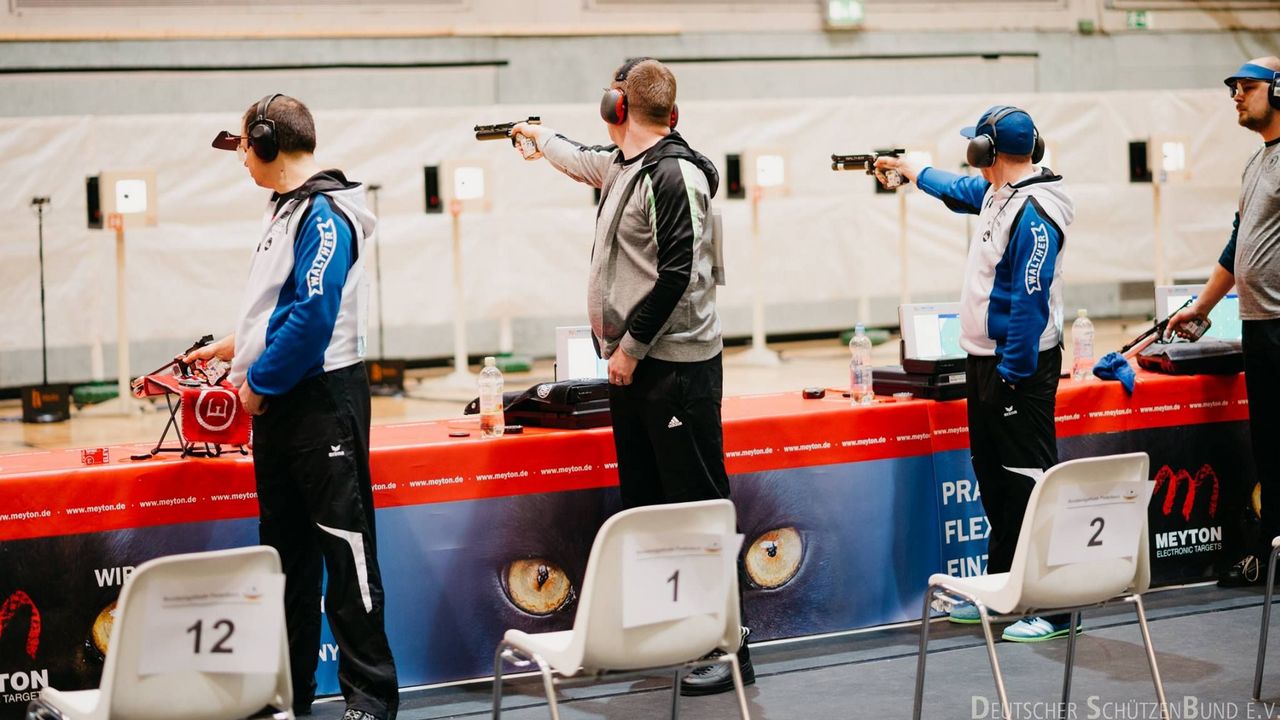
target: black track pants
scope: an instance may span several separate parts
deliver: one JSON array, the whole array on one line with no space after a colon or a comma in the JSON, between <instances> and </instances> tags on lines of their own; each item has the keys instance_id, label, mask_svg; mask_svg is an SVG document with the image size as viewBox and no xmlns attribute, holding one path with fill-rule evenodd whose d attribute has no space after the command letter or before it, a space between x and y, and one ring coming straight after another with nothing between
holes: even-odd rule
<instances>
[{"instance_id":1,"label":"black track pants","mask_svg":"<svg viewBox=\"0 0 1280 720\"><path fill-rule=\"evenodd\" d=\"M314 697L320 638L322 568L329 573L324 609L339 648L338 677L347 705L390 720L398 710L398 688L396 672L384 628L384 597L377 558L369 458L370 397L363 363L303 380L285 395L269 398L266 412L254 419L254 465L260 511L260 540L279 551L286 576L285 603L295 709L307 709Z\"/></svg>"},{"instance_id":2,"label":"black track pants","mask_svg":"<svg viewBox=\"0 0 1280 720\"><path fill-rule=\"evenodd\" d=\"M623 508L657 504L729 498L729 487L724 462L721 419L722 377L721 355L698 362L672 362L649 358L640 361L628 386L610 386L610 405Z\"/></svg>"},{"instance_id":3,"label":"black track pants","mask_svg":"<svg viewBox=\"0 0 1280 720\"><path fill-rule=\"evenodd\" d=\"M966 362L969 434L972 463L991 531L988 546L988 573L1001 573L1010 569L1028 499L1035 483L1024 471L1049 469L1058 462L1054 414L1061 361L1061 349L1055 348L1039 353L1037 369L1033 375L1019 382L1015 391L1004 384L996 370L998 357L970 356Z\"/></svg>"}]
</instances>

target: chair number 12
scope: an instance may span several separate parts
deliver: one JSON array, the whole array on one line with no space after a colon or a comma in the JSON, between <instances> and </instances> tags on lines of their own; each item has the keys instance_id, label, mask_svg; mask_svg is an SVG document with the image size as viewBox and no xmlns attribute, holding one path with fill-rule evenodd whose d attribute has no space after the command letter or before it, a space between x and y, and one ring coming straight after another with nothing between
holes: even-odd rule
<instances>
[{"instance_id":1,"label":"chair number 12","mask_svg":"<svg viewBox=\"0 0 1280 720\"><path fill-rule=\"evenodd\" d=\"M225 634L213 644L209 650L210 653L233 653L233 648L225 645L234 632L234 623L227 619L222 619L212 623L215 630L225 628ZM203 628L203 620L197 620L193 625L187 628L185 632L194 634L194 654L200 654Z\"/></svg>"},{"instance_id":2,"label":"chair number 12","mask_svg":"<svg viewBox=\"0 0 1280 720\"><path fill-rule=\"evenodd\" d=\"M678 602L678 582L679 570L676 570L666 581L673 584L673 602Z\"/></svg>"}]
</instances>

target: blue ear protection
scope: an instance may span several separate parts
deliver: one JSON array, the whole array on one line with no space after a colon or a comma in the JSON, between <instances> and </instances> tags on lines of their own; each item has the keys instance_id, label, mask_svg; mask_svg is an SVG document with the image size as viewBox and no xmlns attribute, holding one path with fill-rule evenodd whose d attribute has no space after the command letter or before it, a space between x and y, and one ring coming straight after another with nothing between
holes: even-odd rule
<instances>
[{"instance_id":1,"label":"blue ear protection","mask_svg":"<svg viewBox=\"0 0 1280 720\"><path fill-rule=\"evenodd\" d=\"M1030 119L1029 113L1013 106L1005 106L998 111L986 122L980 127L990 127L990 132L976 135L970 139L966 152L966 158L969 165L976 168L987 168L994 165L996 157L997 126L1000 120L1014 113L1022 113ZM1032 120L1034 140L1031 156L1032 163L1038 163L1043 159L1045 151L1045 144Z\"/></svg>"}]
</instances>

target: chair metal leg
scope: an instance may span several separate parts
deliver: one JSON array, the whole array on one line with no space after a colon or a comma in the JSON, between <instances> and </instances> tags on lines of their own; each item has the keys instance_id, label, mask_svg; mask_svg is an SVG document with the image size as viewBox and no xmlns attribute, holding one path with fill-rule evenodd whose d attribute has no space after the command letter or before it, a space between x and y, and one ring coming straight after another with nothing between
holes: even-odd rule
<instances>
[{"instance_id":1,"label":"chair metal leg","mask_svg":"<svg viewBox=\"0 0 1280 720\"><path fill-rule=\"evenodd\" d=\"M925 593L921 621L921 626L916 675L913 712L913 720L921 720L922 700L926 666L928 637L930 628L930 619L931 604L937 587L931 584Z\"/></svg>"},{"instance_id":2,"label":"chair metal leg","mask_svg":"<svg viewBox=\"0 0 1280 720\"><path fill-rule=\"evenodd\" d=\"M493 698L492 719L499 720L501 713L501 709L503 685L503 672L504 668L503 653L508 647L505 642L500 642L495 653L494 668L493 690L492 694Z\"/></svg>"},{"instance_id":3,"label":"chair metal leg","mask_svg":"<svg viewBox=\"0 0 1280 720\"><path fill-rule=\"evenodd\" d=\"M745 689L741 672L739 659L736 652L725 654L731 665L731 670L739 707L740 720L750 720L747 700L745 696Z\"/></svg>"},{"instance_id":4,"label":"chair metal leg","mask_svg":"<svg viewBox=\"0 0 1280 720\"><path fill-rule=\"evenodd\" d=\"M539 668L541 674L551 720L560 720L554 680L551 669L539 655L535 653L532 658Z\"/></svg>"},{"instance_id":5,"label":"chair metal leg","mask_svg":"<svg viewBox=\"0 0 1280 720\"><path fill-rule=\"evenodd\" d=\"M1254 677L1252 698L1256 701L1260 701L1262 677L1264 666L1274 590L1275 574L1277 553L1280 553L1280 548L1273 548L1268 567L1268 574L1262 616L1258 651Z\"/></svg>"},{"instance_id":6,"label":"chair metal leg","mask_svg":"<svg viewBox=\"0 0 1280 720\"><path fill-rule=\"evenodd\" d=\"M995 682L1001 712L999 716L1009 719L1009 706L1002 674L999 667L990 620L987 615L985 605L980 602L975 601L983 629L990 662Z\"/></svg>"},{"instance_id":7,"label":"chair metal leg","mask_svg":"<svg viewBox=\"0 0 1280 720\"><path fill-rule=\"evenodd\" d=\"M671 720L678 720L679 708L678 706L680 694L680 687L682 679L686 671L686 667L682 666L674 671L674 679L671 704Z\"/></svg>"},{"instance_id":8,"label":"chair metal leg","mask_svg":"<svg viewBox=\"0 0 1280 720\"><path fill-rule=\"evenodd\" d=\"M501 712L503 660L511 662L518 667L526 667L531 664L536 664L540 672L552 720L560 720L557 703L555 683L551 668L546 663L538 654L534 653L526 660L523 653L517 654L518 651L504 640L500 642L495 653L493 691L493 705L492 716L494 720L498 720Z\"/></svg>"},{"instance_id":9,"label":"chair metal leg","mask_svg":"<svg viewBox=\"0 0 1280 720\"><path fill-rule=\"evenodd\" d=\"M1143 604L1140 595L1135 594L1126 599L1133 602L1137 614L1149 665L1152 675L1162 720L1169 720L1168 708L1163 685L1159 672L1156 658L1151 640Z\"/></svg>"},{"instance_id":10,"label":"chair metal leg","mask_svg":"<svg viewBox=\"0 0 1280 720\"><path fill-rule=\"evenodd\" d=\"M1066 659L1064 663L1064 678L1061 704L1059 717L1064 720L1074 715L1069 712L1070 694L1077 636L1077 628L1080 623L1080 611L1071 612L1069 620L1070 626Z\"/></svg>"}]
</instances>

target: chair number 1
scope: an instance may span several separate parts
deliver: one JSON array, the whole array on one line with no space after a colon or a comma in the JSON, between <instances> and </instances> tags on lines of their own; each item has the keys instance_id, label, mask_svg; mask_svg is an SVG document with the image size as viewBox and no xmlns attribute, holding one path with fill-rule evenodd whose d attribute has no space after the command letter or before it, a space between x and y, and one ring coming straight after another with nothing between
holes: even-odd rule
<instances>
[{"instance_id":1,"label":"chair number 1","mask_svg":"<svg viewBox=\"0 0 1280 720\"><path fill-rule=\"evenodd\" d=\"M678 602L678 582L679 570L676 570L666 581L673 584L673 602Z\"/></svg>"},{"instance_id":2,"label":"chair number 1","mask_svg":"<svg viewBox=\"0 0 1280 720\"><path fill-rule=\"evenodd\" d=\"M1097 530L1090 539L1086 545L1090 547L1099 546L1103 544L1099 537L1104 529L1105 523L1104 519L1101 517L1096 517L1089 523L1091 527L1097 525Z\"/></svg>"},{"instance_id":3,"label":"chair number 1","mask_svg":"<svg viewBox=\"0 0 1280 720\"><path fill-rule=\"evenodd\" d=\"M225 634L213 644L209 651L211 653L232 653L234 649L225 645L234 631L234 623L227 619L222 619L213 623L213 629L220 629L225 628ZM200 654L203 628L203 620L197 620L193 625L187 628L185 632L194 634L194 654Z\"/></svg>"}]
</instances>

